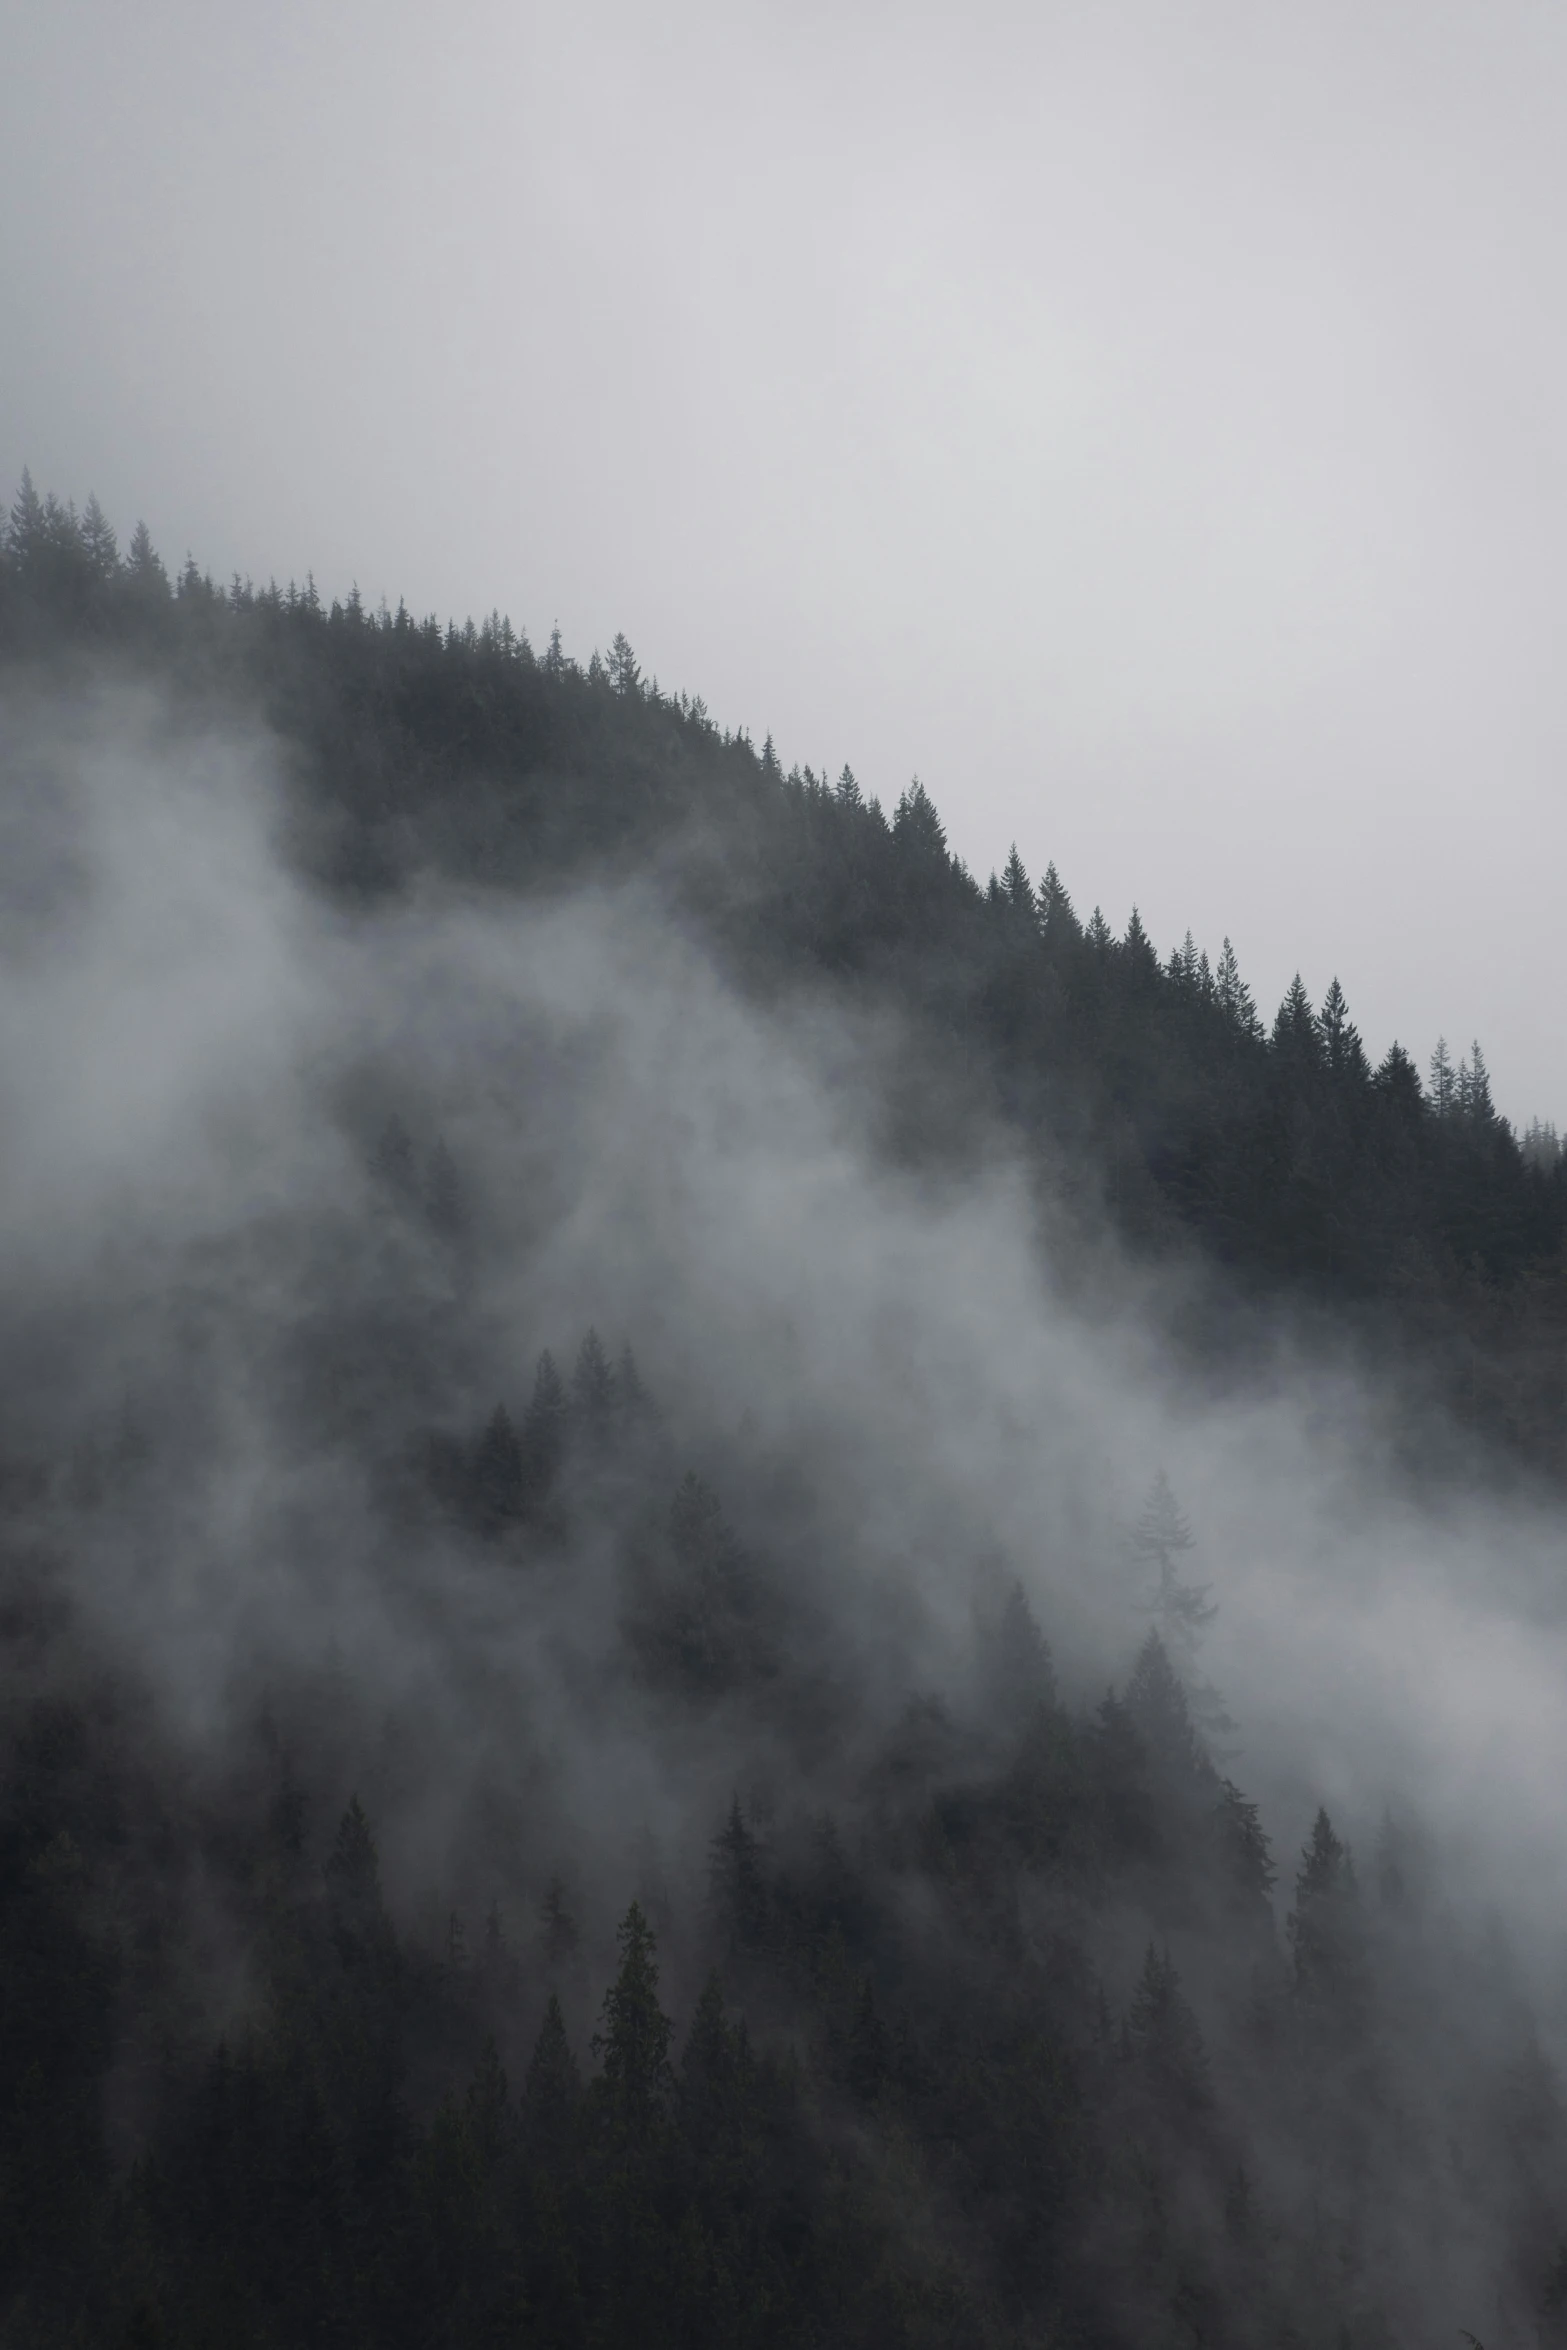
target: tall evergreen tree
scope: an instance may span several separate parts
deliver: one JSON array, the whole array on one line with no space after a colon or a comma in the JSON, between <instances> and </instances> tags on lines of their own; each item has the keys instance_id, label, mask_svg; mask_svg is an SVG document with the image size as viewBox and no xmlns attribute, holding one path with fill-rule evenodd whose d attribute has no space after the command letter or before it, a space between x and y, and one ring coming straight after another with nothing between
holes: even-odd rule
<instances>
[{"instance_id":1,"label":"tall evergreen tree","mask_svg":"<svg viewBox=\"0 0 1567 2350\"><path fill-rule=\"evenodd\" d=\"M1294 1908L1287 1922L1297 1994L1309 2019L1336 2029L1353 2030L1364 2020L1368 1983L1364 1928L1351 1853L1335 1832L1325 1808L1319 1808L1297 1872Z\"/></svg>"},{"instance_id":2,"label":"tall evergreen tree","mask_svg":"<svg viewBox=\"0 0 1567 2350\"><path fill-rule=\"evenodd\" d=\"M1009 914L1032 933L1038 927L1038 909L1033 889L1014 841L1001 877L1001 888Z\"/></svg>"},{"instance_id":3,"label":"tall evergreen tree","mask_svg":"<svg viewBox=\"0 0 1567 2350\"><path fill-rule=\"evenodd\" d=\"M1271 1045L1279 1065L1297 1077L1316 1072L1323 1064L1324 1055L1320 1028L1301 977L1297 972L1281 1003L1273 1025Z\"/></svg>"},{"instance_id":4,"label":"tall evergreen tree","mask_svg":"<svg viewBox=\"0 0 1567 2350\"><path fill-rule=\"evenodd\" d=\"M1350 1019L1347 1005L1339 980L1335 975L1330 985L1319 1016L1319 1025L1325 1061L1330 1074L1343 1081L1358 1085L1367 1081L1370 1073L1359 1032Z\"/></svg>"},{"instance_id":5,"label":"tall evergreen tree","mask_svg":"<svg viewBox=\"0 0 1567 2350\"><path fill-rule=\"evenodd\" d=\"M617 2125L628 2134L645 2135L665 2111L674 2086L669 2056L674 2026L659 2004L656 1938L638 1902L632 1901L618 1931L620 1969L605 1996L601 2026L592 2045L601 2062L600 2092Z\"/></svg>"},{"instance_id":6,"label":"tall evergreen tree","mask_svg":"<svg viewBox=\"0 0 1567 2350\"><path fill-rule=\"evenodd\" d=\"M1129 1541L1134 1560L1153 1571L1153 1587L1143 1604L1155 1620L1165 1651L1185 1669L1194 1663L1198 1641L1217 1614L1217 1604L1208 1598L1208 1585L1187 1584L1181 1577L1179 1563L1195 1546L1190 1526L1178 1505L1166 1474L1161 1467L1155 1475Z\"/></svg>"},{"instance_id":7,"label":"tall evergreen tree","mask_svg":"<svg viewBox=\"0 0 1567 2350\"><path fill-rule=\"evenodd\" d=\"M1069 895L1054 865L1051 861L1039 886L1037 900L1040 930L1046 946L1055 954L1078 944L1083 934Z\"/></svg>"},{"instance_id":8,"label":"tall evergreen tree","mask_svg":"<svg viewBox=\"0 0 1567 2350\"><path fill-rule=\"evenodd\" d=\"M1241 977L1235 951L1227 935L1224 939L1215 977L1215 999L1220 1009L1240 1033L1248 1038L1261 1038L1261 1024L1250 990Z\"/></svg>"}]
</instances>

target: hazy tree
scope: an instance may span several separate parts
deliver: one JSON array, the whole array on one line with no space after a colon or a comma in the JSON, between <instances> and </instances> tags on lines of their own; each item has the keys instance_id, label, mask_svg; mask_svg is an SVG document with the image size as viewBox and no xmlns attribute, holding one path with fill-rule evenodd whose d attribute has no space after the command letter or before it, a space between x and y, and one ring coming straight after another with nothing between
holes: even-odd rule
<instances>
[{"instance_id":1,"label":"hazy tree","mask_svg":"<svg viewBox=\"0 0 1567 2350\"><path fill-rule=\"evenodd\" d=\"M1214 981L1215 1000L1227 1017L1241 1033L1249 1038L1261 1038L1261 1024L1250 990L1241 977L1236 956L1230 938L1225 936Z\"/></svg>"},{"instance_id":2,"label":"hazy tree","mask_svg":"<svg viewBox=\"0 0 1567 2350\"><path fill-rule=\"evenodd\" d=\"M1047 947L1054 953L1069 948L1081 940L1082 932L1069 894L1051 861L1039 886L1037 901L1041 934Z\"/></svg>"},{"instance_id":3,"label":"hazy tree","mask_svg":"<svg viewBox=\"0 0 1567 2350\"><path fill-rule=\"evenodd\" d=\"M1298 1075L1314 1072L1321 1067L1324 1057L1320 1026L1313 1011L1301 976L1297 972L1279 1007L1274 1022L1271 1041L1276 1058L1285 1068Z\"/></svg>"},{"instance_id":4,"label":"hazy tree","mask_svg":"<svg viewBox=\"0 0 1567 2350\"><path fill-rule=\"evenodd\" d=\"M1297 1872L1294 1907L1287 1922L1297 1992L1305 2011L1314 2019L1353 2029L1362 2022L1369 1989L1364 1927L1351 1853L1335 1832L1325 1808L1319 1808Z\"/></svg>"},{"instance_id":5,"label":"hazy tree","mask_svg":"<svg viewBox=\"0 0 1567 2350\"><path fill-rule=\"evenodd\" d=\"M1190 1526L1179 1507L1164 1469L1157 1470L1129 1540L1132 1555L1139 1564L1152 1570L1153 1586L1143 1604L1154 1617L1164 1648L1184 1669L1192 1664L1200 1638L1217 1614L1217 1604L1207 1597L1209 1586L1184 1582L1179 1563L1195 1546Z\"/></svg>"},{"instance_id":6,"label":"hazy tree","mask_svg":"<svg viewBox=\"0 0 1567 2350\"><path fill-rule=\"evenodd\" d=\"M1319 1026L1325 1060L1331 1075L1357 1084L1366 1082L1370 1073L1359 1032L1349 1017L1347 1004L1337 976L1332 980L1319 1015Z\"/></svg>"},{"instance_id":7,"label":"hazy tree","mask_svg":"<svg viewBox=\"0 0 1567 2350\"><path fill-rule=\"evenodd\" d=\"M1207 2105L1210 2096L1209 2067L1201 2031L1181 1988L1179 1976L1167 1949L1158 1951L1150 1941L1127 2014L1128 2039L1157 2092L1165 2101L1188 2106Z\"/></svg>"},{"instance_id":8,"label":"hazy tree","mask_svg":"<svg viewBox=\"0 0 1567 2350\"><path fill-rule=\"evenodd\" d=\"M1032 932L1038 927L1038 909L1033 889L1014 841L1001 877L1001 888L1009 913Z\"/></svg>"}]
</instances>

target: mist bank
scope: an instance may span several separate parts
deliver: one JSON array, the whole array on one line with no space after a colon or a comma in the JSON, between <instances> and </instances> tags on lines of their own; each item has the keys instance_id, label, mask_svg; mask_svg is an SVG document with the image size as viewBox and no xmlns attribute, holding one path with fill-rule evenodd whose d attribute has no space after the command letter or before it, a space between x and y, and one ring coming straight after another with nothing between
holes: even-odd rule
<instances>
[{"instance_id":1,"label":"mist bank","mask_svg":"<svg viewBox=\"0 0 1567 2350\"><path fill-rule=\"evenodd\" d=\"M645 2338L653 2301L691 2338L825 2340L1159 2341L1193 2307L1214 2339L1424 2340L1457 2309L1483 2341L1552 2339L1567 2158L1554 2079L1561 2018L1562 1521L1536 1484L1413 1473L1458 1438L1443 1412L1281 1320L1245 1385L1170 1334L1225 1325L1229 1296L1194 1257L1126 1247L1058 1135L1043 1161L1006 1101L889 991L766 986L692 897L718 836L683 819L673 860L478 885L436 857L387 886L347 888L306 849L295 746L251 714L112 665L9 679L0 716L7 897L0 947L7 1977L25 2020L5 2080L7 2142L48 2146L6 2192L17 2339L144 2324L196 2341L228 2292L258 2341L328 2321L358 2335ZM744 2224L702 2170L715 2066L746 2148ZM251 2123L221 2121L231 2203L199 2205L236 2062ZM347 2234L278 2266L305 2214Z\"/></svg>"},{"instance_id":2,"label":"mist bank","mask_svg":"<svg viewBox=\"0 0 1567 2350\"><path fill-rule=\"evenodd\" d=\"M95 504L83 516L23 484L0 547L0 651L63 679L111 664L175 697L189 727L246 713L280 747L290 862L346 907L382 903L432 882L538 900L571 888L651 883L735 983L766 1008L804 999L912 1037L900 1083L883 1083L884 1141L926 1165L988 1149L997 1123L1058 1225L1067 1199L1142 1260L1202 1266L1201 1305L1167 1326L1196 1375L1256 1379L1287 1317L1294 1345L1359 1346L1379 1384L1402 1377L1438 1409L1407 1424L1462 1427L1468 1442L1428 1447L1418 1473L1472 1481L1492 1458L1559 1482L1564 1471L1567 1173L1550 1127L1515 1131L1494 1110L1483 1052L1471 1043L1363 1043L1338 980L1292 986L1269 1025L1225 941L1155 948L1134 909L1123 930L1077 908L1056 868L1031 876L1014 854L985 886L950 855L938 809L917 781L885 813L844 770L786 769L771 742L717 733L701 702L645 679L625 639L579 666L557 639L538 653L498 615L463 627L318 600L312 586L218 588L189 560L173 588L144 530L124 555Z\"/></svg>"}]
</instances>

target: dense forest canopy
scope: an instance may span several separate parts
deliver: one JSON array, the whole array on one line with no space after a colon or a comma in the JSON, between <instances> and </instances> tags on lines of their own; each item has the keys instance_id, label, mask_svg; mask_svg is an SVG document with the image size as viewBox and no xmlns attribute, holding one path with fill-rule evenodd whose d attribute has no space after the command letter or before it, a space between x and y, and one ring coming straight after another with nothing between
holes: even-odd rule
<instances>
[{"instance_id":1,"label":"dense forest canopy","mask_svg":"<svg viewBox=\"0 0 1567 2350\"><path fill-rule=\"evenodd\" d=\"M1516 1855L1552 1851L1548 1790L1504 1818L1478 1764L1494 1716L1525 1740L1558 1655L1567 1434L1567 1170L1554 1132L1497 1115L1481 1048L1369 1059L1339 980L1261 1015L1234 960L1080 912L1054 867L971 876L917 781L891 812L645 680L624 637L583 666L495 617L463 627L182 570L23 481L0 546L0 822L6 850L0 1195L10 1326L0 1357L0 2329L20 2343L1355 2345L1567 2342L1567 2149L1560 1928Z\"/></svg>"}]
</instances>

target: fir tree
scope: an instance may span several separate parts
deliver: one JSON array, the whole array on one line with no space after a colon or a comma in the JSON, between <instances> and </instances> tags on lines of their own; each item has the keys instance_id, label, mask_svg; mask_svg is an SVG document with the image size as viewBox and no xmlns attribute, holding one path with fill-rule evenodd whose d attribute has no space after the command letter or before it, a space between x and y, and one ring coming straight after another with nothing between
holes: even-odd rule
<instances>
[{"instance_id":1,"label":"fir tree","mask_svg":"<svg viewBox=\"0 0 1567 2350\"><path fill-rule=\"evenodd\" d=\"M615 1376L596 1330L590 1328L582 1342L572 1380L572 1399L578 1413L590 1428L601 1428L607 1423L615 1402Z\"/></svg>"},{"instance_id":2,"label":"fir tree","mask_svg":"<svg viewBox=\"0 0 1567 2350\"><path fill-rule=\"evenodd\" d=\"M1208 1599L1208 1586L1183 1582L1178 1564L1194 1547L1190 1526L1180 1510L1164 1470L1158 1470L1130 1538L1132 1556L1154 1572L1154 1586L1144 1605L1154 1615L1164 1649L1186 1670L1193 1663L1200 1638L1217 1614L1217 1604Z\"/></svg>"},{"instance_id":3,"label":"fir tree","mask_svg":"<svg viewBox=\"0 0 1567 2350\"><path fill-rule=\"evenodd\" d=\"M114 531L109 524L95 495L89 495L82 519L80 535L82 548L93 577L101 586L110 582L117 576L119 568L118 547Z\"/></svg>"},{"instance_id":4,"label":"fir tree","mask_svg":"<svg viewBox=\"0 0 1567 2350\"><path fill-rule=\"evenodd\" d=\"M1261 1025L1250 990L1241 977L1236 956L1230 938L1225 936L1214 981L1215 1002L1237 1030L1248 1039L1261 1037Z\"/></svg>"},{"instance_id":5,"label":"fir tree","mask_svg":"<svg viewBox=\"0 0 1567 2350\"><path fill-rule=\"evenodd\" d=\"M1359 1032L1349 1018L1348 1007L1337 976L1331 982L1318 1019L1324 1057L1330 1074L1343 1081L1358 1085L1366 1082L1370 1073Z\"/></svg>"},{"instance_id":6,"label":"fir tree","mask_svg":"<svg viewBox=\"0 0 1567 2350\"><path fill-rule=\"evenodd\" d=\"M945 870L948 859L946 836L934 804L916 776L897 802L892 829L894 844L918 863Z\"/></svg>"},{"instance_id":7,"label":"fir tree","mask_svg":"<svg viewBox=\"0 0 1567 2350\"><path fill-rule=\"evenodd\" d=\"M1352 2029L1362 2021L1368 1989L1364 1932L1351 1853L1335 1833L1325 1808L1319 1808L1297 1872L1294 1908L1287 1922L1297 1993L1304 2011L1315 2021Z\"/></svg>"},{"instance_id":8,"label":"fir tree","mask_svg":"<svg viewBox=\"0 0 1567 2350\"><path fill-rule=\"evenodd\" d=\"M739 1949L757 1948L763 1940L766 1925L767 1895L758 1840L747 1824L736 1793L725 1823L712 1840L709 1867L710 1896L715 1917L730 1946Z\"/></svg>"},{"instance_id":9,"label":"fir tree","mask_svg":"<svg viewBox=\"0 0 1567 2350\"><path fill-rule=\"evenodd\" d=\"M1210 2098L1208 2061L1198 2023L1181 1989L1179 1976L1167 1949L1160 1952L1151 1941L1127 2012L1128 2039L1157 2092L1165 2101L1188 2106L1206 2106Z\"/></svg>"},{"instance_id":10,"label":"fir tree","mask_svg":"<svg viewBox=\"0 0 1567 2350\"><path fill-rule=\"evenodd\" d=\"M1032 887L1015 842L1011 846L1000 884L1008 913L1032 933L1038 928L1038 908Z\"/></svg>"},{"instance_id":11,"label":"fir tree","mask_svg":"<svg viewBox=\"0 0 1567 2350\"><path fill-rule=\"evenodd\" d=\"M1247 1799L1230 1779L1223 1779L1215 1815L1221 1864L1225 1881L1240 1903L1262 1911L1267 1903L1276 1877L1269 1840L1261 1825L1257 1804Z\"/></svg>"},{"instance_id":12,"label":"fir tree","mask_svg":"<svg viewBox=\"0 0 1567 2350\"><path fill-rule=\"evenodd\" d=\"M1276 1060L1288 1071L1296 1076L1309 1075L1322 1067L1324 1055L1320 1028L1301 977L1297 972L1281 1003L1274 1022L1271 1041Z\"/></svg>"},{"instance_id":13,"label":"fir tree","mask_svg":"<svg viewBox=\"0 0 1567 2350\"><path fill-rule=\"evenodd\" d=\"M605 2102L623 2131L644 2134L665 2110L674 2085L669 2056L674 2026L659 2005L656 1938L639 1904L633 1901L618 1931L620 1966L615 1980L605 1996L601 2026L593 2041L594 2054L601 2059L600 2089Z\"/></svg>"},{"instance_id":14,"label":"fir tree","mask_svg":"<svg viewBox=\"0 0 1567 2350\"><path fill-rule=\"evenodd\" d=\"M1048 949L1056 953L1080 943L1082 932L1070 896L1060 878L1055 865L1051 861L1039 886L1037 901L1041 935Z\"/></svg>"}]
</instances>

